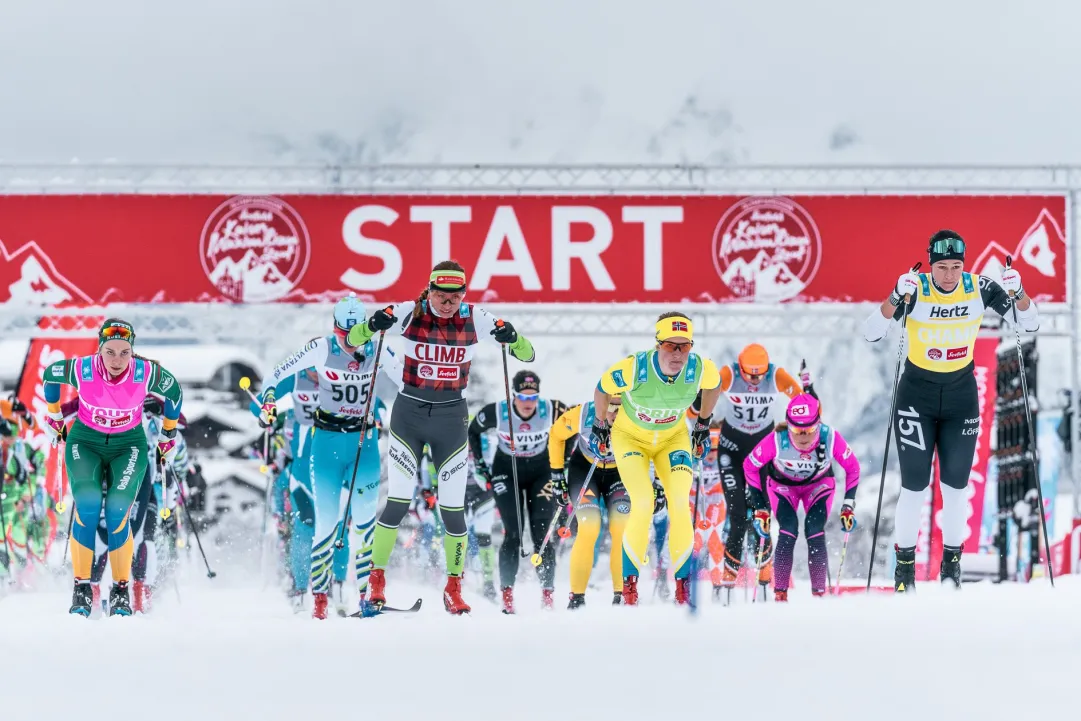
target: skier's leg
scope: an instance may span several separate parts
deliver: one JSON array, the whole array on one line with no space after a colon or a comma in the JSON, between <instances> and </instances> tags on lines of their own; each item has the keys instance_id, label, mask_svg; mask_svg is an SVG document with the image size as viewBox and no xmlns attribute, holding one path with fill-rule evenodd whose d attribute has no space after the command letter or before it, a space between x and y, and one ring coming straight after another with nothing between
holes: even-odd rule
<instances>
[{"instance_id":1,"label":"skier's leg","mask_svg":"<svg viewBox=\"0 0 1081 721\"><path fill-rule=\"evenodd\" d=\"M499 552L500 584L502 588L510 588L514 586L518 569L522 542L519 509L521 498L515 496L515 488L512 477L511 458L507 455L497 451L492 463L492 479L494 499L504 528L504 536Z\"/></svg>"},{"instance_id":2,"label":"skier's leg","mask_svg":"<svg viewBox=\"0 0 1081 721\"><path fill-rule=\"evenodd\" d=\"M799 532L799 524L797 512L798 502L789 497L795 492L792 487L778 484L770 479L767 488L772 514L776 520L779 529L777 545L774 554L775 573L774 580L775 592L786 593L790 585L795 547Z\"/></svg>"},{"instance_id":3,"label":"skier's leg","mask_svg":"<svg viewBox=\"0 0 1081 721\"><path fill-rule=\"evenodd\" d=\"M595 476L601 476L598 485L604 498L611 541L610 560L610 572L612 577L613 593L621 593L623 586L621 550L630 512L630 500L626 490L618 475L618 471L614 467L609 469L597 469ZM660 560L660 548L655 557Z\"/></svg>"},{"instance_id":4,"label":"skier's leg","mask_svg":"<svg viewBox=\"0 0 1081 721\"><path fill-rule=\"evenodd\" d=\"M75 581L91 581L97 532L103 504L102 479L104 465L88 430L83 430L77 422L70 432L65 448L65 466L69 479L73 503L72 535L69 541Z\"/></svg>"},{"instance_id":5,"label":"skier's leg","mask_svg":"<svg viewBox=\"0 0 1081 721\"><path fill-rule=\"evenodd\" d=\"M830 513L836 483L834 477L829 477L813 484L810 500L803 503L806 512L805 525L809 557L809 568L812 594L823 595L827 591L829 570L825 531L825 526ZM822 487L828 480L828 487Z\"/></svg>"},{"instance_id":6,"label":"skier's leg","mask_svg":"<svg viewBox=\"0 0 1081 721\"><path fill-rule=\"evenodd\" d=\"M570 585L572 594L585 594L594 561L594 552L601 528L600 494L598 487L598 476L604 471L597 468L582 501L575 512L575 521L577 525L577 533L570 552ZM578 452L574 452L567 466L567 474L569 493L573 503L581 493L584 481L591 464ZM614 575L620 577L620 590L622 586L621 557L618 552L619 547L613 542L612 556L618 561Z\"/></svg>"},{"instance_id":7,"label":"skier's leg","mask_svg":"<svg viewBox=\"0 0 1081 721\"><path fill-rule=\"evenodd\" d=\"M526 495L529 521L534 553L538 552L554 515L559 511L555 496L555 489L546 464L543 469L528 471L522 479ZM559 538L554 533L542 555L541 565L536 569L542 590L554 591L555 557Z\"/></svg>"},{"instance_id":8,"label":"skier's leg","mask_svg":"<svg viewBox=\"0 0 1081 721\"><path fill-rule=\"evenodd\" d=\"M380 481L380 463L377 430L372 428L367 430L363 448L359 462L354 492L350 504L350 519L349 546L352 550L354 571L361 598L366 592L370 573Z\"/></svg>"},{"instance_id":9,"label":"skier's leg","mask_svg":"<svg viewBox=\"0 0 1081 721\"><path fill-rule=\"evenodd\" d=\"M311 441L311 456L310 469L315 513L313 539L311 550L311 585L313 594L327 594L330 589L333 562L334 542L337 536L342 506L342 477L347 463L351 464L352 459L345 447L342 439L357 438L357 434L343 434L316 428Z\"/></svg>"},{"instance_id":10,"label":"skier's leg","mask_svg":"<svg viewBox=\"0 0 1081 721\"><path fill-rule=\"evenodd\" d=\"M388 478L388 494L384 508L377 521L373 539L372 568L378 570L385 570L397 539L398 527L407 514L416 488L419 463L428 432L426 428L432 421L428 409L432 406L400 395L395 403L394 411L391 415Z\"/></svg>"},{"instance_id":11,"label":"skier's leg","mask_svg":"<svg viewBox=\"0 0 1081 721\"><path fill-rule=\"evenodd\" d=\"M111 481L104 503L106 523L109 535L109 559L111 572L114 583L129 581L133 556L133 540L129 521L131 509L139 490L148 462L148 453L145 438L140 435L131 438L127 432L116 438L118 449L109 464Z\"/></svg>"},{"instance_id":12,"label":"skier's leg","mask_svg":"<svg viewBox=\"0 0 1081 721\"><path fill-rule=\"evenodd\" d=\"M689 433L685 425L680 424L669 438L660 443L653 456L654 465L668 500L670 525L669 550L674 575L677 580L687 578L690 572L694 535L689 499L692 482L691 454ZM632 496L632 515L634 501Z\"/></svg>"}]
</instances>

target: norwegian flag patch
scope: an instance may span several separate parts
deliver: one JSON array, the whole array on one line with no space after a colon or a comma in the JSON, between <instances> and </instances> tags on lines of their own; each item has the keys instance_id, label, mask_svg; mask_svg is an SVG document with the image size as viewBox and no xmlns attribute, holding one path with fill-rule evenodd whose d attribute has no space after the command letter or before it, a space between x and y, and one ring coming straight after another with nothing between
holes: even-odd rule
<instances>
[{"instance_id":1,"label":"norwegian flag patch","mask_svg":"<svg viewBox=\"0 0 1081 721\"><path fill-rule=\"evenodd\" d=\"M688 329L687 323L680 321L672 321L672 331L687 331Z\"/></svg>"}]
</instances>

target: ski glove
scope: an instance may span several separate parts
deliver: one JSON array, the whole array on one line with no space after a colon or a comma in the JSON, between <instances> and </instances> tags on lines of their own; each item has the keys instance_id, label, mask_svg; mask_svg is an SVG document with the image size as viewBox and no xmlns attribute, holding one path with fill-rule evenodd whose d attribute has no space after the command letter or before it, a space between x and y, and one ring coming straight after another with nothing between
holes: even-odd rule
<instances>
[{"instance_id":1,"label":"ski glove","mask_svg":"<svg viewBox=\"0 0 1081 721\"><path fill-rule=\"evenodd\" d=\"M805 361L801 361L800 373L799 375L802 388L805 392L809 389L813 381L812 376L809 370L806 366Z\"/></svg>"},{"instance_id":2,"label":"ski glove","mask_svg":"<svg viewBox=\"0 0 1081 721\"><path fill-rule=\"evenodd\" d=\"M51 412L46 415L43 424L48 438L51 444L55 445L60 441L66 440L66 429L62 412L58 411L54 413Z\"/></svg>"},{"instance_id":3,"label":"ski glove","mask_svg":"<svg viewBox=\"0 0 1081 721\"><path fill-rule=\"evenodd\" d=\"M711 417L699 417L696 421L691 432L691 446L694 458L699 459L705 456L709 451L711 446L710 435L710 423Z\"/></svg>"},{"instance_id":4,"label":"ski glove","mask_svg":"<svg viewBox=\"0 0 1081 721\"><path fill-rule=\"evenodd\" d=\"M895 306L899 305L906 295L913 296L916 294L919 284L919 277L915 272L909 271L899 276L894 290L891 294L889 299L891 304Z\"/></svg>"},{"instance_id":5,"label":"ski glove","mask_svg":"<svg viewBox=\"0 0 1081 721\"><path fill-rule=\"evenodd\" d=\"M157 449L159 461L169 465L173 463L179 450L176 438L177 432L175 428L168 430L162 430L158 436L157 445Z\"/></svg>"},{"instance_id":6,"label":"ski glove","mask_svg":"<svg viewBox=\"0 0 1081 721\"><path fill-rule=\"evenodd\" d=\"M858 524L854 512L854 506L852 500L846 500L842 506L840 513L840 521L843 528L846 533L851 532L857 528Z\"/></svg>"},{"instance_id":7,"label":"ski glove","mask_svg":"<svg viewBox=\"0 0 1081 721\"><path fill-rule=\"evenodd\" d=\"M482 459L478 459L474 461L474 478L481 482L484 488L488 491L491 487L492 479L491 472L486 462Z\"/></svg>"},{"instance_id":8,"label":"ski glove","mask_svg":"<svg viewBox=\"0 0 1081 721\"><path fill-rule=\"evenodd\" d=\"M602 457L608 454L611 442L611 429L607 420L601 419L596 419L593 424L589 441L590 452L596 457Z\"/></svg>"},{"instance_id":9,"label":"ski glove","mask_svg":"<svg viewBox=\"0 0 1081 721\"><path fill-rule=\"evenodd\" d=\"M550 469L551 481L556 502L558 506L563 507L570 505L569 489L564 469Z\"/></svg>"},{"instance_id":10,"label":"ski glove","mask_svg":"<svg viewBox=\"0 0 1081 721\"><path fill-rule=\"evenodd\" d=\"M1003 270L1001 274L1001 287L1016 300L1024 298L1024 293L1019 272L1015 269L1011 267Z\"/></svg>"},{"instance_id":11,"label":"ski glove","mask_svg":"<svg viewBox=\"0 0 1081 721\"><path fill-rule=\"evenodd\" d=\"M386 308L382 308L374 312L368 320L367 326L373 333L387 330L394 325L397 319L392 313L392 306Z\"/></svg>"},{"instance_id":12,"label":"ski glove","mask_svg":"<svg viewBox=\"0 0 1081 721\"><path fill-rule=\"evenodd\" d=\"M264 428L268 428L274 425L277 419L277 411L274 396L267 396L262 403L259 419L260 425Z\"/></svg>"},{"instance_id":13,"label":"ski glove","mask_svg":"<svg viewBox=\"0 0 1081 721\"><path fill-rule=\"evenodd\" d=\"M769 510L761 509L755 511L753 515L753 526L756 533L762 538L768 538L770 534L770 528L771 516Z\"/></svg>"},{"instance_id":14,"label":"ski glove","mask_svg":"<svg viewBox=\"0 0 1081 721\"><path fill-rule=\"evenodd\" d=\"M24 403L15 396L11 401L11 409L13 414L20 415L26 418L29 414L28 410Z\"/></svg>"},{"instance_id":15,"label":"ski glove","mask_svg":"<svg viewBox=\"0 0 1081 721\"><path fill-rule=\"evenodd\" d=\"M658 484L654 484L653 487L655 494L654 508L653 513L656 514L665 509L667 505L667 499L663 487Z\"/></svg>"},{"instance_id":16,"label":"ski glove","mask_svg":"<svg viewBox=\"0 0 1081 721\"><path fill-rule=\"evenodd\" d=\"M518 339L518 335L515 329L509 322L502 320L497 320L495 329L491 333L497 342L510 345L516 343Z\"/></svg>"}]
</instances>

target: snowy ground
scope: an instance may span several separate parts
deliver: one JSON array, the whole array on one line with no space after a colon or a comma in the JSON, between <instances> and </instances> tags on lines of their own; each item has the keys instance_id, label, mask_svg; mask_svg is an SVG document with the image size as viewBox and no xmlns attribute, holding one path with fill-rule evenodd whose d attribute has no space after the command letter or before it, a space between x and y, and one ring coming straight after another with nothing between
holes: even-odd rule
<instances>
[{"instance_id":1,"label":"snowy ground","mask_svg":"<svg viewBox=\"0 0 1081 721\"><path fill-rule=\"evenodd\" d=\"M524 720L725 718L838 719L1022 719L1036 716L1035 703L1053 718L1073 713L1081 640L1081 578L1062 578L1054 591L1045 582L1024 586L969 585L959 594L926 585L918 597L859 596L811 600L803 583L791 604L741 604L725 609L707 602L697 618L664 603L632 609L609 606L604 588L592 593L585 611L545 613L534 607L535 585L522 583L519 616L507 617L472 592L473 616L453 619L441 609L439 589L388 579L389 602L406 606L421 594L426 606L416 615L359 620L334 618L322 624L291 613L280 593L223 570L213 581L192 572L180 584L181 602L172 591L161 598L153 615L128 619L86 620L65 615L70 593L60 590L12 595L1 600L0 704L5 718L114 719L136 708L147 708L152 719L357 719Z\"/></svg>"}]
</instances>

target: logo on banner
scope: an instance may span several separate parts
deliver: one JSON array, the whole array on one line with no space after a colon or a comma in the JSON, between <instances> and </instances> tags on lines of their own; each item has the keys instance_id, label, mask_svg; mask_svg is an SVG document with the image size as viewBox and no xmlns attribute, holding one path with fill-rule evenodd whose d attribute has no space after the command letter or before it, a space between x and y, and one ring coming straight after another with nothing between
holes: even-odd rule
<instances>
[{"instance_id":1,"label":"logo on banner","mask_svg":"<svg viewBox=\"0 0 1081 721\"><path fill-rule=\"evenodd\" d=\"M741 200L726 211L715 228L712 249L714 266L723 283L739 298L758 301L784 301L798 296L814 278L821 261L821 239L815 221L802 206L787 198L748 197Z\"/></svg>"},{"instance_id":2,"label":"logo on banner","mask_svg":"<svg viewBox=\"0 0 1081 721\"><path fill-rule=\"evenodd\" d=\"M10 252L0 240L0 303L41 306L59 306L69 303L92 303L91 298L58 271L49 255L42 250L36 242L31 241Z\"/></svg>"},{"instance_id":3,"label":"logo on banner","mask_svg":"<svg viewBox=\"0 0 1081 721\"><path fill-rule=\"evenodd\" d=\"M310 241L307 230L299 214L290 206L277 198L240 196L230 199L215 209L205 223L200 243L200 252L204 274L223 296L235 302L266 302L282 298L296 287L306 270L310 259Z\"/></svg>"},{"instance_id":4,"label":"logo on banner","mask_svg":"<svg viewBox=\"0 0 1081 721\"><path fill-rule=\"evenodd\" d=\"M1001 271L1005 268L1006 256L1012 256L1014 264L1026 278L1037 279L1036 275L1028 272L1028 268L1034 269L1039 275L1048 278L1057 278L1056 262L1066 251L1066 240L1064 231L1050 211L1043 208L1033 223L1024 233L1012 250L995 241L991 241L983 250L973 264L973 272L1001 282Z\"/></svg>"}]
</instances>

